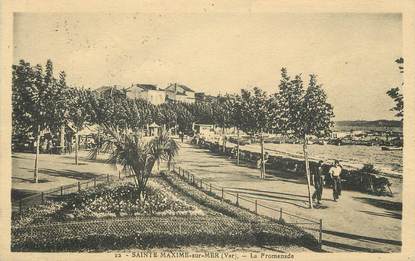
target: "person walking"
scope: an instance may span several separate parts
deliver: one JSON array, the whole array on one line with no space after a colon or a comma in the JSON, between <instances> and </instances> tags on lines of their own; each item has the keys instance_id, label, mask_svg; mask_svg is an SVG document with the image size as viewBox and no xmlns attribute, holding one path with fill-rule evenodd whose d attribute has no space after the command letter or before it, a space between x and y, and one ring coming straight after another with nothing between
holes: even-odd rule
<instances>
[{"instance_id":1,"label":"person walking","mask_svg":"<svg viewBox=\"0 0 415 261\"><path fill-rule=\"evenodd\" d=\"M322 167L323 161L319 160L318 164L314 170L313 177L312 179L314 184L315 190L312 196L313 201L317 200L317 205L320 205L320 202L322 198L323 189L324 181L323 171Z\"/></svg>"},{"instance_id":2,"label":"person walking","mask_svg":"<svg viewBox=\"0 0 415 261\"><path fill-rule=\"evenodd\" d=\"M182 131L179 131L179 137L182 143L183 143L184 135Z\"/></svg>"},{"instance_id":3,"label":"person walking","mask_svg":"<svg viewBox=\"0 0 415 261\"><path fill-rule=\"evenodd\" d=\"M340 175L342 170L342 166L341 166L339 161L337 160L335 160L333 166L330 168L329 173L333 183L333 197L334 201L338 201L337 200L341 194L341 180Z\"/></svg>"}]
</instances>

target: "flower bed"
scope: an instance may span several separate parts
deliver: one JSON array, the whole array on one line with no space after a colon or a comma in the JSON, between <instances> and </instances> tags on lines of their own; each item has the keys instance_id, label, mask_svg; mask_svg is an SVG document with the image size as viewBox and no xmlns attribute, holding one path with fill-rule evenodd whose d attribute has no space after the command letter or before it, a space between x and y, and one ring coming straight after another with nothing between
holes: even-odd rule
<instances>
[{"instance_id":1,"label":"flower bed","mask_svg":"<svg viewBox=\"0 0 415 261\"><path fill-rule=\"evenodd\" d=\"M30 224L41 224L59 221L84 220L89 219L112 218L116 217L149 215L153 216L196 215L204 215L203 211L195 206L187 203L176 196L166 187L159 184L156 180L152 180L148 185L146 193L146 201L140 202L137 198L137 190L133 184L128 182L117 182L109 184L103 184L93 188L76 193L67 195L56 201L48 201L44 204L28 209L22 218L15 214L12 224L13 227L19 227Z\"/></svg>"},{"instance_id":2,"label":"flower bed","mask_svg":"<svg viewBox=\"0 0 415 261\"><path fill-rule=\"evenodd\" d=\"M311 235L296 227L277 223L230 204L225 203L207 195L188 184L176 176L162 174L160 179L150 185L147 201L150 203L132 206L131 193L135 192L131 184L118 182L110 185L106 184L79 194L68 195L61 201L49 202L44 205L30 210L25 218L15 220L12 229L12 251L102 251L112 249L164 247L175 247L193 245L237 246L284 245L297 245L312 248L317 248L317 240ZM68 221L68 214L72 215Z\"/></svg>"}]
</instances>

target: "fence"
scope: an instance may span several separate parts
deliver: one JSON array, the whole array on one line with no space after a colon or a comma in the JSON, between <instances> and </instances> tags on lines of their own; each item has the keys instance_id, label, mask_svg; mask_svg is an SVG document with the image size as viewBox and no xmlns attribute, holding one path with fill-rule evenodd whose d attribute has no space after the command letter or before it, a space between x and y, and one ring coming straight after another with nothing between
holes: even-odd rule
<instances>
[{"instance_id":1,"label":"fence","mask_svg":"<svg viewBox=\"0 0 415 261\"><path fill-rule=\"evenodd\" d=\"M280 208L270 207L259 200L244 196L237 192L231 191L222 187L215 186L205 181L201 178L197 178L191 172L172 163L172 169L177 175L190 184L207 193L211 193L215 194L217 198L243 208L251 212L277 222L296 226L301 228L313 235L318 241L320 248L322 243L322 237L323 223L322 219L315 220L290 213Z\"/></svg>"},{"instance_id":2,"label":"fence","mask_svg":"<svg viewBox=\"0 0 415 261\"><path fill-rule=\"evenodd\" d=\"M23 212L30 207L37 205L44 204L46 200L50 199L54 199L61 196L73 193L77 193L88 188L95 187L99 184L112 181L116 179L114 175L104 174L85 181L80 181L67 185L62 186L38 193L34 195L29 196L16 201L12 201L12 212L17 213L21 216L25 213ZM119 174L118 179L128 178L126 177L122 178Z\"/></svg>"}]
</instances>

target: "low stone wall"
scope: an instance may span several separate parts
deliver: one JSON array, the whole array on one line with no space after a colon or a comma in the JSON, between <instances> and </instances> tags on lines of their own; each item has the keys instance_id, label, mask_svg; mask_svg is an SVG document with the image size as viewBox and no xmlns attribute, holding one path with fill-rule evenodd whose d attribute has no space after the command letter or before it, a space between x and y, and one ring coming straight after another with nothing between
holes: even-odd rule
<instances>
[{"instance_id":1,"label":"low stone wall","mask_svg":"<svg viewBox=\"0 0 415 261\"><path fill-rule=\"evenodd\" d=\"M340 176L342 180L343 187L347 189L361 191L381 195L392 195L390 188L391 183L388 178L382 176L376 173L371 173L367 172L362 169L360 170L344 168L343 169ZM304 160L283 156L269 155L269 158L266 164L266 169L276 170L289 172L293 175L301 176L305 176L305 164ZM220 153L227 157L236 158L236 151L228 147L227 146L223 152L223 146L216 143L204 140L199 140L198 146L209 150L214 153ZM240 150L240 160L254 164L260 159L260 153L246 150ZM323 173L325 177L325 182L326 186L330 186L332 182L328 172L331 166L330 164L323 164ZM311 174L316 170L318 162L314 160L309 161Z\"/></svg>"}]
</instances>

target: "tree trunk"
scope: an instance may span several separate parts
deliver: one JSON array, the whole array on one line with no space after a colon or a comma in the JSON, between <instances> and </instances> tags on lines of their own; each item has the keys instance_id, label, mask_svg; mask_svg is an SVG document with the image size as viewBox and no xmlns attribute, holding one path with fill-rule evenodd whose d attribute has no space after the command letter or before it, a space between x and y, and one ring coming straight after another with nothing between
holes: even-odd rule
<instances>
[{"instance_id":1,"label":"tree trunk","mask_svg":"<svg viewBox=\"0 0 415 261\"><path fill-rule=\"evenodd\" d=\"M240 157L239 153L240 155L239 151L240 149L240 145L239 142L240 144L239 137L239 126L237 129L237 165L239 165L240 161Z\"/></svg>"},{"instance_id":2,"label":"tree trunk","mask_svg":"<svg viewBox=\"0 0 415 261\"><path fill-rule=\"evenodd\" d=\"M309 201L309 205L311 209L313 208L311 192L310 181L310 172L308 156L308 152L307 143L308 141L306 136L304 136L304 141L303 148L305 163L306 173L307 181L308 193Z\"/></svg>"},{"instance_id":3,"label":"tree trunk","mask_svg":"<svg viewBox=\"0 0 415 261\"><path fill-rule=\"evenodd\" d=\"M97 155L99 155L100 147L100 130L98 127L98 131L97 144Z\"/></svg>"},{"instance_id":4,"label":"tree trunk","mask_svg":"<svg viewBox=\"0 0 415 261\"><path fill-rule=\"evenodd\" d=\"M76 129L75 138L75 164L78 165L78 144L79 140L78 133L78 129Z\"/></svg>"},{"instance_id":5,"label":"tree trunk","mask_svg":"<svg viewBox=\"0 0 415 261\"><path fill-rule=\"evenodd\" d=\"M60 136L60 149L59 153L63 154L64 153L65 143L65 125L63 124L61 125Z\"/></svg>"},{"instance_id":6,"label":"tree trunk","mask_svg":"<svg viewBox=\"0 0 415 261\"><path fill-rule=\"evenodd\" d=\"M264 150L264 146L263 135L262 131L260 136L261 150L261 178L264 179L265 177L265 165Z\"/></svg>"},{"instance_id":7,"label":"tree trunk","mask_svg":"<svg viewBox=\"0 0 415 261\"><path fill-rule=\"evenodd\" d=\"M41 137L40 130L40 126L38 125L36 144L36 154L35 159L34 176L34 182L37 183L38 183L38 162L40 147L40 135Z\"/></svg>"},{"instance_id":8,"label":"tree trunk","mask_svg":"<svg viewBox=\"0 0 415 261\"><path fill-rule=\"evenodd\" d=\"M171 159L172 161L170 154L168 159L167 166L169 172L171 169Z\"/></svg>"},{"instance_id":9,"label":"tree trunk","mask_svg":"<svg viewBox=\"0 0 415 261\"><path fill-rule=\"evenodd\" d=\"M222 130L223 142L223 149L222 147L224 154L226 151L226 140L225 129L223 126Z\"/></svg>"}]
</instances>

